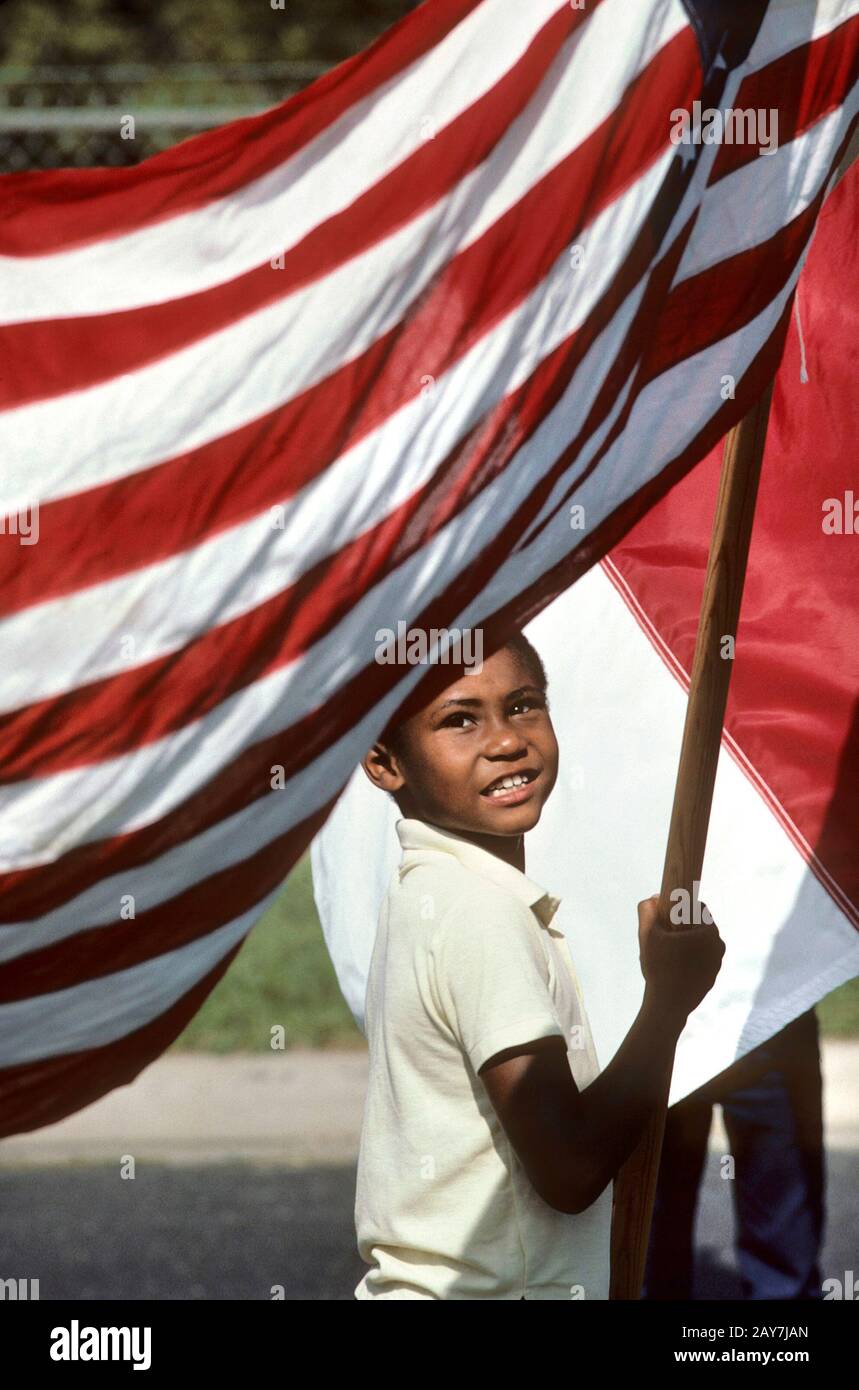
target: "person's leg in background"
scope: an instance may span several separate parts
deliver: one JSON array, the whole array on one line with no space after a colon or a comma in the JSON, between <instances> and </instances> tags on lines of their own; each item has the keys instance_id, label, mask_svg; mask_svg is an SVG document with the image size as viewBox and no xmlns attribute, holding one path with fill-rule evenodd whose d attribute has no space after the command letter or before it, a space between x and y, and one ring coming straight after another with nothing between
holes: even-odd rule
<instances>
[{"instance_id":1,"label":"person's leg in background","mask_svg":"<svg viewBox=\"0 0 859 1390\"><path fill-rule=\"evenodd\" d=\"M758 1079L721 1097L725 1125L735 1163L734 1201L737 1257L745 1299L822 1299L820 1258L825 1222L825 1159L823 1143L822 1083L817 1019L813 1008L756 1051L767 1068Z\"/></svg>"},{"instance_id":2,"label":"person's leg in background","mask_svg":"<svg viewBox=\"0 0 859 1390\"><path fill-rule=\"evenodd\" d=\"M707 1154L708 1139L712 1118L712 1101L696 1094L668 1108L642 1295L645 1300L690 1300L693 1296L694 1252L694 1230L699 1186Z\"/></svg>"}]
</instances>

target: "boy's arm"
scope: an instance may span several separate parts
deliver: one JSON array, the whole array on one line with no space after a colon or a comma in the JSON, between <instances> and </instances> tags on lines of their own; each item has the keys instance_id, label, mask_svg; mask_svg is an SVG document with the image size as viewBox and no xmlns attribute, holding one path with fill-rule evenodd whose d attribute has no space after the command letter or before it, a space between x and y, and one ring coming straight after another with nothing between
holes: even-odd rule
<instances>
[{"instance_id":1,"label":"boy's arm","mask_svg":"<svg viewBox=\"0 0 859 1390\"><path fill-rule=\"evenodd\" d=\"M571 1073L564 1038L541 1038L490 1058L479 1073L497 1114L537 1193L551 1206L563 1212L581 1212L594 1202L634 1148L660 1095L664 1072L670 1067L683 1021L675 1020L645 995L642 1007L611 1064L588 1086L580 1092Z\"/></svg>"},{"instance_id":2,"label":"boy's arm","mask_svg":"<svg viewBox=\"0 0 859 1390\"><path fill-rule=\"evenodd\" d=\"M489 1057L478 1071L496 1112L536 1191L552 1208L572 1214L590 1206L616 1174L639 1140L654 1105L659 1101L665 1072L671 1067L676 1044L688 1015L713 984L725 949L714 925L673 932L657 924L655 897L639 905L641 957L646 983L644 999L635 1021L611 1063L594 1082L579 1092L570 1069L565 1040L556 1036L537 1039Z\"/></svg>"}]
</instances>

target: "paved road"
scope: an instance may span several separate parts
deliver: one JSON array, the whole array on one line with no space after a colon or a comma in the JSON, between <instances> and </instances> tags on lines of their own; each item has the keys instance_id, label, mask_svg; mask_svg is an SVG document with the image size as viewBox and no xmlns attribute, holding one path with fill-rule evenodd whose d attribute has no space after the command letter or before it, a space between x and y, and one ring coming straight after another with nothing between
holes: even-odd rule
<instances>
[{"instance_id":1,"label":"paved road","mask_svg":"<svg viewBox=\"0 0 859 1390\"><path fill-rule=\"evenodd\" d=\"M133 1181L120 1179L116 1166L3 1172L0 1181L3 1216L2 1255L3 1275L39 1279L42 1299L270 1299L272 1286L283 1285L286 1300L349 1300L364 1268L356 1252L352 1225L355 1167L267 1168L236 1164L176 1167L142 1164ZM729 1185L718 1177L718 1156L712 1153L704 1185L698 1229L699 1267L697 1298L726 1299L740 1295L733 1262ZM825 1277L858 1268L856 1234L859 1229L859 1154L837 1151L829 1155L830 1219L823 1264Z\"/></svg>"},{"instance_id":2,"label":"paved road","mask_svg":"<svg viewBox=\"0 0 859 1390\"><path fill-rule=\"evenodd\" d=\"M0 1143L0 1278L39 1278L41 1299L271 1299L273 1286L282 1285L287 1300L349 1300L364 1268L356 1252L353 1219L355 1166L366 1070L365 1053L285 1053L279 1058L208 1058L168 1054L133 1083L58 1125ZM859 1046L827 1045L825 1055L828 1185L828 1232L823 1261L824 1278L859 1269L859 1143L854 1118ZM698 1222L699 1298L738 1297L732 1247L731 1186L718 1176L719 1154L724 1151L721 1129L714 1127ZM134 1178L122 1177L124 1155L134 1156Z\"/></svg>"},{"instance_id":3,"label":"paved road","mask_svg":"<svg viewBox=\"0 0 859 1390\"><path fill-rule=\"evenodd\" d=\"M39 1279L41 1299L271 1299L273 1285L283 1285L286 1299L349 1299L364 1269L356 1250L353 1225L354 1168L260 1168L244 1165L169 1166L138 1164L134 1181L120 1179L117 1166L5 1173L1 1176L4 1274Z\"/></svg>"}]
</instances>

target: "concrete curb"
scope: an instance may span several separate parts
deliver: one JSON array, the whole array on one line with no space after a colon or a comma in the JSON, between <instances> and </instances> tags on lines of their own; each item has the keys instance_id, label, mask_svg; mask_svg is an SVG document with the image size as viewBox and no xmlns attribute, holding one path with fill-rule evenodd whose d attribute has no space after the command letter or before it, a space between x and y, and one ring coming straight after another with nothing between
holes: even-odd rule
<instances>
[{"instance_id":1,"label":"concrete curb","mask_svg":"<svg viewBox=\"0 0 859 1390\"><path fill-rule=\"evenodd\" d=\"M366 1050L315 1051L294 1049L268 1055L172 1053L157 1060L135 1080L59 1123L0 1142L0 1168L75 1162L118 1162L124 1153L149 1162L192 1163L235 1160L299 1166L321 1163L346 1164L355 1161L360 1134L367 1073Z\"/></svg>"},{"instance_id":2,"label":"concrete curb","mask_svg":"<svg viewBox=\"0 0 859 1390\"><path fill-rule=\"evenodd\" d=\"M296 1049L270 1055L171 1053L155 1062L134 1081L57 1124L0 1142L0 1169L75 1163L119 1163L125 1154L140 1161L186 1164L234 1161L288 1166L345 1165L355 1162L360 1136L367 1071L366 1049L321 1051ZM827 1148L859 1149L859 1040L826 1040L822 1047ZM710 1149L727 1152L727 1141L717 1107L710 1139Z\"/></svg>"}]
</instances>

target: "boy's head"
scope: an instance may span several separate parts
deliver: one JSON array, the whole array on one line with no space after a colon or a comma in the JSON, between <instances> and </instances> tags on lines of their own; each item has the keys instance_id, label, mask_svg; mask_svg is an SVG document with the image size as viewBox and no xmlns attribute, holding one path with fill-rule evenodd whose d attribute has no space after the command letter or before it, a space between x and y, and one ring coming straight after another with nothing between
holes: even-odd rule
<instances>
[{"instance_id":1,"label":"boy's head","mask_svg":"<svg viewBox=\"0 0 859 1390\"><path fill-rule=\"evenodd\" d=\"M362 762L365 773L374 785L393 794L403 817L420 819L462 834L518 836L535 826L558 775L558 746L548 710L546 674L540 656L520 631L484 660L481 671L463 672L413 715L387 727ZM517 784L493 791L505 781Z\"/></svg>"}]
</instances>

